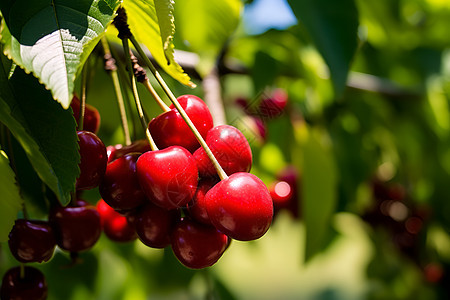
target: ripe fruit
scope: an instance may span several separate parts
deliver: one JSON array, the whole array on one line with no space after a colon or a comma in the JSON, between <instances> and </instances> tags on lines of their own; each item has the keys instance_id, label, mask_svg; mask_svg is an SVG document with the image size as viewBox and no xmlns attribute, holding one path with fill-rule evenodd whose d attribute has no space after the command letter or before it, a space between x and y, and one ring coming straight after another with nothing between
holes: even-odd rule
<instances>
[{"instance_id":1,"label":"ripe fruit","mask_svg":"<svg viewBox=\"0 0 450 300\"><path fill-rule=\"evenodd\" d=\"M171 246L175 255L182 264L189 268L198 269L208 267L217 262L227 248L229 238L224 234L220 232L214 227L198 223L187 218L184 218L176 224L171 236Z\"/></svg>"},{"instance_id":2,"label":"ripe fruit","mask_svg":"<svg viewBox=\"0 0 450 300\"><path fill-rule=\"evenodd\" d=\"M100 194L106 203L114 209L120 211L133 209L143 204L146 199L145 195L140 186L138 180L136 168L136 162L141 154L137 153L131 153L118 158L107 165L106 171L99 186L99 190Z\"/></svg>"},{"instance_id":3,"label":"ripe fruit","mask_svg":"<svg viewBox=\"0 0 450 300\"><path fill-rule=\"evenodd\" d=\"M270 97L265 98L260 101L258 108L258 115L262 118L268 119L272 119L280 116L283 112L285 108L288 101L288 96L285 90L278 88L280 89L275 89L272 93Z\"/></svg>"},{"instance_id":4,"label":"ripe fruit","mask_svg":"<svg viewBox=\"0 0 450 300\"><path fill-rule=\"evenodd\" d=\"M17 300L23 299L24 300L43 300L47 298L48 290L47 283L42 272L33 267L25 266L24 269L24 275L21 279L20 272L20 267L15 267L8 270L3 277L0 293L0 298L3 300L8 300L12 299Z\"/></svg>"},{"instance_id":5,"label":"ripe fruit","mask_svg":"<svg viewBox=\"0 0 450 300\"><path fill-rule=\"evenodd\" d=\"M175 145L182 146L192 153L200 146L197 140L175 107L171 105L171 110L166 112L151 120L148 128L154 139L157 146L161 149ZM209 109L201 99L192 95L184 95L177 98L178 101L185 111L203 138L205 138L207 133L213 126L213 120Z\"/></svg>"},{"instance_id":6,"label":"ripe fruit","mask_svg":"<svg viewBox=\"0 0 450 300\"><path fill-rule=\"evenodd\" d=\"M180 216L179 210L166 210L151 203L148 203L135 218L134 223L136 232L140 240L146 245L153 248L164 248L170 244L170 233L175 223L179 220Z\"/></svg>"},{"instance_id":7,"label":"ripe fruit","mask_svg":"<svg viewBox=\"0 0 450 300\"><path fill-rule=\"evenodd\" d=\"M285 181L275 181L270 187L269 191L275 206L278 207L286 207L290 200L291 200L293 193L293 191L290 185Z\"/></svg>"},{"instance_id":8,"label":"ripe fruit","mask_svg":"<svg viewBox=\"0 0 450 300\"><path fill-rule=\"evenodd\" d=\"M132 144L125 146L120 145L122 144L118 144L114 146L111 145L107 147L108 163L127 154L136 152L137 153L143 153L151 150L150 146L147 140L145 139L135 140Z\"/></svg>"},{"instance_id":9,"label":"ripe fruit","mask_svg":"<svg viewBox=\"0 0 450 300\"><path fill-rule=\"evenodd\" d=\"M167 209L173 209L184 206L191 200L197 188L198 174L196 163L191 153L184 148L177 146L172 146L161 150L153 151L149 151L141 155L136 163L138 178L142 189L148 198L160 207Z\"/></svg>"},{"instance_id":10,"label":"ripe fruit","mask_svg":"<svg viewBox=\"0 0 450 300\"><path fill-rule=\"evenodd\" d=\"M206 224L211 225L211 222L207 213L205 200L205 196L208 191L218 182L218 180L212 179L203 179L199 181L197 190L192 200L188 203L187 208L190 217L194 220L198 222Z\"/></svg>"},{"instance_id":11,"label":"ripe fruit","mask_svg":"<svg viewBox=\"0 0 450 300\"><path fill-rule=\"evenodd\" d=\"M106 221L111 218L114 218L117 212L102 199L101 199L97 202L96 207L96 208L100 216L100 217L102 228L105 222Z\"/></svg>"},{"instance_id":12,"label":"ripe fruit","mask_svg":"<svg viewBox=\"0 0 450 300\"><path fill-rule=\"evenodd\" d=\"M245 241L257 239L264 235L270 226L273 216L273 206L270 194L266 186L259 178L254 175L249 173L240 172L234 174L218 183L206 194L205 199L208 215L213 225L220 231L234 239Z\"/></svg>"},{"instance_id":13,"label":"ripe fruit","mask_svg":"<svg viewBox=\"0 0 450 300\"><path fill-rule=\"evenodd\" d=\"M83 130L89 131L94 133L98 133L97 132L100 126L101 119L100 115L98 111L95 107L91 105L86 103L85 108L85 113L83 121ZM80 101L77 96L74 96L70 105L73 111L73 115L77 123L77 129L78 127L78 123L80 116L80 108L81 104Z\"/></svg>"},{"instance_id":14,"label":"ripe fruit","mask_svg":"<svg viewBox=\"0 0 450 300\"><path fill-rule=\"evenodd\" d=\"M33 220L17 219L9 235L9 240L8 242L10 250L13 255L18 261L23 263L30 262L39 262L39 263L47 261L52 257L56 244L53 230L50 224L45 221Z\"/></svg>"},{"instance_id":15,"label":"ripe fruit","mask_svg":"<svg viewBox=\"0 0 450 300\"><path fill-rule=\"evenodd\" d=\"M244 135L235 127L228 125L220 125L209 130L205 141L208 145L219 163L222 167L227 175L230 175L237 172L249 172L252 164L252 154L250 146ZM200 177L216 177L216 171L211 161L203 148L200 148L194 152L194 156L197 162Z\"/></svg>"},{"instance_id":16,"label":"ripe fruit","mask_svg":"<svg viewBox=\"0 0 450 300\"><path fill-rule=\"evenodd\" d=\"M134 227L128 219L127 217L122 215L116 211L110 206L101 198L97 203L96 208L99 213L103 230L105 234L110 240L118 242L126 242L131 241L136 239L137 237Z\"/></svg>"},{"instance_id":17,"label":"ripe fruit","mask_svg":"<svg viewBox=\"0 0 450 300\"><path fill-rule=\"evenodd\" d=\"M106 169L107 161L107 157L106 148L103 143L94 133L87 131L79 131L77 132L79 140L78 144L80 148L79 151L81 159L79 164L80 170L80 174L77 180L76 185L77 190L85 190L97 187L102 179Z\"/></svg>"},{"instance_id":18,"label":"ripe fruit","mask_svg":"<svg viewBox=\"0 0 450 300\"><path fill-rule=\"evenodd\" d=\"M60 206L53 208L50 213L49 220L54 228L57 242L57 244L61 249L73 252L77 252L90 249L97 241L101 234L101 223L100 216L95 207L82 200L78 200L75 206L60 207Z\"/></svg>"}]
</instances>

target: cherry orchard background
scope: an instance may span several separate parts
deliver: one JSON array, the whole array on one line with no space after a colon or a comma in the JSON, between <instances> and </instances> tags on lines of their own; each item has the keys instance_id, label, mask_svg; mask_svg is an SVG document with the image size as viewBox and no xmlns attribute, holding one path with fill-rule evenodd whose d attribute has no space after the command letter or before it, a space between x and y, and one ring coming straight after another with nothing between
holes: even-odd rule
<instances>
[{"instance_id":1,"label":"cherry orchard background","mask_svg":"<svg viewBox=\"0 0 450 300\"><path fill-rule=\"evenodd\" d=\"M44 273L49 283L49 299L201 299L205 298L244 299L448 299L449 264L450 254L448 184L450 179L449 128L449 37L446 31L450 9L446 1L418 0L413 1L315 0L283 1L274 6L274 1L248 1L247 7L240 1L176 0L175 5L175 56L197 86L192 90L162 73L175 95L190 93L205 98L216 119L240 128L251 143L254 161L251 172L261 177L269 188L279 181L289 182L289 197L273 195L274 199L289 199L288 204L281 202L271 227L264 237L250 243L234 241L216 266L200 271L193 271L180 265L170 250L149 249L138 242L120 244L111 242L104 234L92 250L81 255L82 263L68 268L70 261L65 253L58 250L50 262L36 266ZM99 135L107 146L124 142L113 89L109 76L103 71L101 56L95 49L89 63L95 71L89 81L87 102L98 108L102 119ZM27 206L34 217L44 217L45 206L33 194L34 186L27 186L23 191ZM17 265L4 243L1 243L0 270L3 275L9 267ZM153 117L161 111L143 87L138 88L147 112ZM287 95L285 106L259 106L281 90ZM98 189L82 195L93 204L99 199ZM33 182L34 174L25 174L19 182ZM106 35L113 41L116 34L110 27ZM79 90L80 81L75 81L75 91ZM28 164L25 154L18 154Z\"/></svg>"}]
</instances>

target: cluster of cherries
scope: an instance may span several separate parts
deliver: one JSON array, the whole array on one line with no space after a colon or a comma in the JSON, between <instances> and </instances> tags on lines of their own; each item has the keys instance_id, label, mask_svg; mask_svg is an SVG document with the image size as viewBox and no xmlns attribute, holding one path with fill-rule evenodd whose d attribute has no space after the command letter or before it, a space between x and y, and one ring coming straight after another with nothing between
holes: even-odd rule
<instances>
[{"instance_id":1,"label":"cluster of cherries","mask_svg":"<svg viewBox=\"0 0 450 300\"><path fill-rule=\"evenodd\" d=\"M46 262L51 258L56 246L71 253L74 258L76 253L90 249L98 240L102 231L113 241L125 242L137 239L151 248L164 248L170 245L177 259L188 268L198 269L210 266L217 262L229 245L232 239L247 241L257 239L264 235L271 224L274 212L272 198L265 184L257 177L249 172L252 164L251 149L244 135L237 128L227 125L213 126L212 117L206 104L198 97L184 94L177 99L208 146L203 148L176 108L172 105L169 110L153 119L147 127L158 149L151 150L147 140L138 140L129 145L118 145L106 147L97 135L100 117L96 109L87 104L83 130L78 131L80 162L80 175L76 182L77 196L67 207L56 205L50 209L48 221L17 219L9 237L10 251L19 262ZM4 276L1 289L1 299L46 299L47 285L41 272L29 265L10 269ZM102 199L94 206L79 198L82 191L98 187ZM224 172L219 172L206 151L211 151ZM74 98L72 107L76 120L80 102Z\"/></svg>"}]
</instances>

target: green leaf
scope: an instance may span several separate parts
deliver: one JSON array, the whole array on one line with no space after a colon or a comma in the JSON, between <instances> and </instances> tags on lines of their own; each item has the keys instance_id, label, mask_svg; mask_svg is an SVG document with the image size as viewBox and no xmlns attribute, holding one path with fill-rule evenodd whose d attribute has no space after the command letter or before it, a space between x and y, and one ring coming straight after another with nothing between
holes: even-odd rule
<instances>
[{"instance_id":1,"label":"green leaf","mask_svg":"<svg viewBox=\"0 0 450 300\"><path fill-rule=\"evenodd\" d=\"M317 136L312 132L308 132L302 144L303 150L302 199L302 208L306 231L306 239L305 260L308 260L324 249L328 242L332 232L331 219L336 207L337 199L337 172L333 155L329 148L324 143L320 138L324 138L321 136Z\"/></svg>"},{"instance_id":2,"label":"green leaf","mask_svg":"<svg viewBox=\"0 0 450 300\"><path fill-rule=\"evenodd\" d=\"M68 108L73 95L74 81L77 73L98 41L113 17L119 1L107 0L37 0L33 1L19 0L7 0L1 2L0 7L4 19L2 24L1 39L4 46L5 54L28 73L32 72L46 87L52 91L53 96L64 108Z\"/></svg>"},{"instance_id":3,"label":"green leaf","mask_svg":"<svg viewBox=\"0 0 450 300\"><path fill-rule=\"evenodd\" d=\"M200 55L202 64L199 71L204 74L207 74L215 62L218 55L238 26L243 6L241 0L213 0L209 1L199 0L177 0L175 7L175 19L177 27L177 34L180 34L182 40L187 42L190 49Z\"/></svg>"},{"instance_id":4,"label":"green leaf","mask_svg":"<svg viewBox=\"0 0 450 300\"><path fill-rule=\"evenodd\" d=\"M357 48L358 12L354 0L344 0L340 1L328 0L287 0L290 5L300 24L304 26L310 37L323 57L329 68L336 95L338 96L343 92L352 60Z\"/></svg>"},{"instance_id":5,"label":"green leaf","mask_svg":"<svg viewBox=\"0 0 450 300\"><path fill-rule=\"evenodd\" d=\"M22 200L19 193L19 190L16 184L15 175L9 164L8 158L4 152L0 149L0 195L1 193L0 202L0 243L8 241L8 235L12 227L13 227L14 221L17 217L17 213L21 210L22 206Z\"/></svg>"},{"instance_id":6,"label":"green leaf","mask_svg":"<svg viewBox=\"0 0 450 300\"><path fill-rule=\"evenodd\" d=\"M16 68L9 81L1 66L0 71L0 121L6 125L25 151L31 163L41 179L55 193L62 204L67 204L70 200L70 194L75 188L75 181L79 174L78 164L80 159L78 148L76 130L76 123L70 110L64 110L59 104L52 100L52 95L31 75L26 74L22 69Z\"/></svg>"},{"instance_id":7,"label":"green leaf","mask_svg":"<svg viewBox=\"0 0 450 300\"><path fill-rule=\"evenodd\" d=\"M161 68L168 74L180 82L191 87L195 87L195 84L191 82L189 76L185 73L180 65L174 60L174 47L172 41L174 32L173 1L167 0L124 0L123 6L126 10L128 18L128 22L131 32L135 36L137 41L145 45Z\"/></svg>"}]
</instances>

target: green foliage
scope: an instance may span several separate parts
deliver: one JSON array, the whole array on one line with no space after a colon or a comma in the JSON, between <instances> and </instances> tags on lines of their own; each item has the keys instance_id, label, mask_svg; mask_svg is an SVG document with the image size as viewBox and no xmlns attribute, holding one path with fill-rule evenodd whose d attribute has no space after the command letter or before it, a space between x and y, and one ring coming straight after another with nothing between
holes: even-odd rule
<instances>
[{"instance_id":1,"label":"green foliage","mask_svg":"<svg viewBox=\"0 0 450 300\"><path fill-rule=\"evenodd\" d=\"M333 83L336 95L340 96L344 89L352 60L357 48L358 14L354 0L337 1L329 0L288 0L294 13L305 28L310 38L312 39L328 66Z\"/></svg>"},{"instance_id":2,"label":"green foliage","mask_svg":"<svg viewBox=\"0 0 450 300\"><path fill-rule=\"evenodd\" d=\"M25 1L2 1L0 9L4 18L1 33L1 39L5 46L4 51L15 63L28 72L32 72L51 91L53 96L64 108L68 108L74 91L74 80L81 67L114 16L114 12L120 1L91 0L75 1L40 1L31 2Z\"/></svg>"},{"instance_id":3,"label":"green foliage","mask_svg":"<svg viewBox=\"0 0 450 300\"><path fill-rule=\"evenodd\" d=\"M51 100L53 96L32 75L28 75L17 67L9 80L2 67L0 69L0 109L1 121L7 127L22 146L34 168L41 178L57 196L61 203L65 205L70 201L70 194L75 188L75 181L79 173L78 165L80 157L78 153L77 137L75 131L75 121L70 110L63 110L59 104Z\"/></svg>"},{"instance_id":4,"label":"green foliage","mask_svg":"<svg viewBox=\"0 0 450 300\"><path fill-rule=\"evenodd\" d=\"M2 195L0 198L0 205L2 209L0 211L0 242L2 243L8 241L8 235L13 225L18 213L22 207L22 199L21 199L18 186L16 184L15 175L9 164L9 160L4 151L0 149L0 194Z\"/></svg>"}]
</instances>

